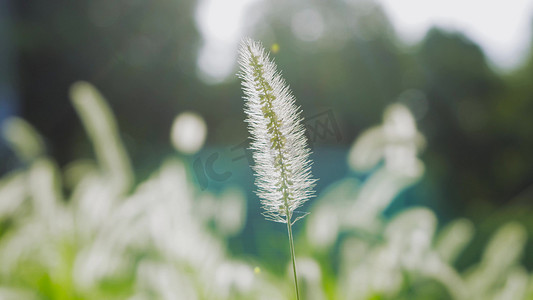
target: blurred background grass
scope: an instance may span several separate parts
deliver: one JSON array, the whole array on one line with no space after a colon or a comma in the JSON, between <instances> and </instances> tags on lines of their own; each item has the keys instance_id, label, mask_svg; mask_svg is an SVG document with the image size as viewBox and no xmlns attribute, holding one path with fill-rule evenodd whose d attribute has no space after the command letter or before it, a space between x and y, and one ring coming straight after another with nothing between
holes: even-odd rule
<instances>
[{"instance_id":1,"label":"blurred background grass","mask_svg":"<svg viewBox=\"0 0 533 300\"><path fill-rule=\"evenodd\" d=\"M107 201L126 202L140 192L135 187L147 183L166 168L187 174L182 180L193 192L187 196L201 232L216 239L214 247L247 267L261 266L262 274L277 274L273 284L287 294L291 293L280 276L285 273L287 257L284 227L264 221L254 191L240 86L235 75L236 45L245 34L263 42L271 52L302 108L314 152L313 176L320 178L317 188L318 198L305 207L313 214L296 229L297 251L319 266L325 298L336 299L352 294L345 288L352 285L340 261L357 267L359 259L387 244L386 225L398 216L425 206L420 218L427 218L426 239L432 240L432 226L440 230L455 220L470 220L457 232L474 232L457 256L447 262L465 278L477 278L471 267L479 265L491 236L510 221L517 245L524 241L523 254L510 264L523 268L504 278L517 278L533 269L533 185L533 87L530 83L533 70L530 47L511 65L503 65L474 42L475 37L447 26L429 28L419 40L407 41L387 5L366 1L311 2L257 1L124 1L117 0L28 2L0 0L0 113L3 135L0 152L3 187L17 186L24 191L0 198L4 211L0 231L4 247L37 220L55 219L54 213L37 218L39 209L55 202L76 225L55 225L61 241L63 226L77 228L64 234L79 242L57 242L66 265L85 260L84 250L98 258L101 252L91 252L97 232L106 231L77 215L78 202L94 206L97 216ZM203 275L169 275L160 269L178 263L177 274L189 274L179 262L190 259L170 255L182 248L154 243L173 237L170 231L159 237L148 234L139 247L108 246L106 238L95 244L113 248L112 253L129 253L132 257L108 277L105 272L67 267L58 280L47 266L38 271L34 262L7 267L1 284L36 292L38 298L65 299L80 297L90 299L129 298L136 286L146 296L148 273L183 282L214 282ZM400 285L371 283L354 288L365 299L447 299L442 290L455 289L437 280L424 282L424 272L407 263ZM105 97L109 106L88 108L76 102L72 84L80 79L92 83ZM97 169L111 177L112 192L92 195L103 203L79 200L87 191L79 189ZM43 204L23 204L38 196L40 182L45 187L56 175L60 182ZM506 12L492 16L481 3L470 17L481 16L504 24ZM480 289L499 299L509 299L495 291L506 285L498 281ZM217 217L217 200L228 207L229 217ZM138 263L151 256L164 257L157 266ZM193 111L181 126L173 123L177 114ZM337 201L323 208L328 191L339 194ZM344 209L361 222L338 221ZM235 296L249 299L253 289L237 289ZM407 172L402 179L389 177L391 168ZM92 121L110 130L103 140ZM206 142L193 140L201 135L204 122L207 131ZM363 150L349 151L358 137ZM109 277L117 296L100 279ZM204 145L201 149L179 147L187 143ZM531 30L522 36L525 45L531 43ZM531 2L513 4L528 12ZM29 176L41 169L52 177ZM83 85L86 94L91 100L93 87ZM374 196L373 189L388 191L388 195ZM357 210L376 217L375 225ZM215 293L208 291L198 297L211 299ZM351 259L343 255L363 248ZM350 198L359 209L348 210ZM224 226L225 219L243 222ZM167 230L181 226L170 221ZM361 135L371 127L374 134ZM398 151L397 143L409 145ZM350 153L359 153L355 163ZM155 199L166 198L153 191ZM179 163L164 162L171 157ZM17 149L16 139L24 141ZM314 243L311 232L318 232ZM127 230L115 234L127 235Z\"/></svg>"}]
</instances>

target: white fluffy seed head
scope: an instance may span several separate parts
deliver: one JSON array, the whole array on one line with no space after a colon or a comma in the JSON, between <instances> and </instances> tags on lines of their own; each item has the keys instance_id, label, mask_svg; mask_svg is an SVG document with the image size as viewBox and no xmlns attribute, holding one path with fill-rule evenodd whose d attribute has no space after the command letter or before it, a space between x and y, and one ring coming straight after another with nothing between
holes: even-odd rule
<instances>
[{"instance_id":1,"label":"white fluffy seed head","mask_svg":"<svg viewBox=\"0 0 533 300\"><path fill-rule=\"evenodd\" d=\"M269 220L284 223L289 222L293 223L304 216L304 214L292 218L296 209L314 195L313 188L316 181L311 175L310 150L307 143L301 111L295 104L295 100L289 89L261 44L250 39L245 39L241 44L240 49L239 62L241 69L239 76L242 80L242 87L244 92L246 120L251 136L251 147L254 159L255 182L258 188L257 193L261 200L264 210L263 215Z\"/></svg>"}]
</instances>

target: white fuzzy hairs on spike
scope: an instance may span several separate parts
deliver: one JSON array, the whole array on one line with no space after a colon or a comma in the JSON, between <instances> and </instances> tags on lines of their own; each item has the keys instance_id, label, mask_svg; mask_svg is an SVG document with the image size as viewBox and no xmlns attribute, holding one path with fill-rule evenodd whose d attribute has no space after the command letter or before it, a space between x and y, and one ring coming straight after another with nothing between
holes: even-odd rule
<instances>
[{"instance_id":1,"label":"white fuzzy hairs on spike","mask_svg":"<svg viewBox=\"0 0 533 300\"><path fill-rule=\"evenodd\" d=\"M252 138L251 147L255 163L254 169L256 177L255 182L258 188L257 195L260 197L266 219L282 223L293 223L305 215L300 216L291 221L294 212L305 202L314 195L313 188L316 181L311 175L311 163L309 156L311 152L307 144L301 109L297 106L288 86L276 70L276 66L265 51L261 44L250 39L246 39L241 42L239 60L241 70L239 74L244 92L246 120Z\"/></svg>"}]
</instances>

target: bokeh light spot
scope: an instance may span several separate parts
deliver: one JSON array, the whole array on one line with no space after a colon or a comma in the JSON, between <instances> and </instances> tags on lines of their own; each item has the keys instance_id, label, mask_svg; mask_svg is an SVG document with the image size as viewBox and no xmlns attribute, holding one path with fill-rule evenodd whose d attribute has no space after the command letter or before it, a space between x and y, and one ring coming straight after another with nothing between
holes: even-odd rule
<instances>
[{"instance_id":1,"label":"bokeh light spot","mask_svg":"<svg viewBox=\"0 0 533 300\"><path fill-rule=\"evenodd\" d=\"M198 151L203 146L207 132L207 127L202 117L195 113L191 112L183 112L175 118L172 126L171 135L171 141L176 150L186 154L192 154Z\"/></svg>"},{"instance_id":2,"label":"bokeh light spot","mask_svg":"<svg viewBox=\"0 0 533 300\"><path fill-rule=\"evenodd\" d=\"M318 40L322 35L324 31L324 22L322 16L314 9L309 8L295 14L292 19L292 31L295 36L300 39L307 42L314 41Z\"/></svg>"}]
</instances>

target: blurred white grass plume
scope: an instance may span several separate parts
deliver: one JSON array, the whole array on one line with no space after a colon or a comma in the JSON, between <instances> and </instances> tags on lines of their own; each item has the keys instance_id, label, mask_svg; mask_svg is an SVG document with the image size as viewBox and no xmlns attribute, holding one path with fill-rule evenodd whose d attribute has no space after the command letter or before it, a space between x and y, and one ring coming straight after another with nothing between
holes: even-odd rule
<instances>
[{"instance_id":1,"label":"blurred white grass plume","mask_svg":"<svg viewBox=\"0 0 533 300\"><path fill-rule=\"evenodd\" d=\"M2 136L8 143L20 160L27 163L43 154L44 154L45 145L43 140L30 124L24 120L17 117L11 117L4 121L1 127L2 129Z\"/></svg>"},{"instance_id":2,"label":"blurred white grass plume","mask_svg":"<svg viewBox=\"0 0 533 300\"><path fill-rule=\"evenodd\" d=\"M200 218L214 221L215 231L223 236L231 236L237 234L244 226L246 211L246 201L244 193L239 189L235 187L228 187L225 191L218 195L213 194L209 192L204 192L198 196L196 203L195 215Z\"/></svg>"},{"instance_id":3,"label":"blurred white grass plume","mask_svg":"<svg viewBox=\"0 0 533 300\"><path fill-rule=\"evenodd\" d=\"M195 112L181 112L174 120L171 131L171 142L175 149L185 154L193 154L200 150L204 143L207 133L207 127L203 118Z\"/></svg>"},{"instance_id":4,"label":"blurred white grass plume","mask_svg":"<svg viewBox=\"0 0 533 300\"><path fill-rule=\"evenodd\" d=\"M324 291L322 287L323 285L322 271L321 270L320 265L317 261L310 257L297 257L298 273L301 275L302 299L311 300L326 300L327 298ZM290 265L287 271L291 272Z\"/></svg>"},{"instance_id":5,"label":"blurred white grass plume","mask_svg":"<svg viewBox=\"0 0 533 300\"><path fill-rule=\"evenodd\" d=\"M441 258L446 262L453 264L461 252L467 245L469 241L473 238L474 232L474 227L471 221L464 219L459 219L451 222L442 229L436 241L435 248Z\"/></svg>"},{"instance_id":6,"label":"blurred white grass plume","mask_svg":"<svg viewBox=\"0 0 533 300\"><path fill-rule=\"evenodd\" d=\"M3 220L15 214L26 198L28 194L26 186L26 173L19 171L7 175L0 179L0 220Z\"/></svg>"},{"instance_id":7,"label":"blurred white grass plume","mask_svg":"<svg viewBox=\"0 0 533 300\"><path fill-rule=\"evenodd\" d=\"M423 172L423 165L421 161L417 159L417 154L423 150L425 146L425 138L417 131L415 120L412 114L407 107L402 104L396 103L387 107L383 116L383 124L366 130L353 145L349 152L348 163L355 171L366 171L371 169L383 158L387 167L390 171L405 173L411 177L419 177Z\"/></svg>"},{"instance_id":8,"label":"blurred white grass plume","mask_svg":"<svg viewBox=\"0 0 533 300\"><path fill-rule=\"evenodd\" d=\"M497 291L505 294L504 289L509 288L504 285L508 279L509 275L517 272L521 268L519 264L526 243L527 233L524 227L518 223L510 222L499 228L493 235L485 249L480 263L469 270L465 279L467 285L474 299L487 299ZM523 299L523 293L521 296L513 299ZM512 284L512 280L508 283Z\"/></svg>"},{"instance_id":9,"label":"blurred white grass plume","mask_svg":"<svg viewBox=\"0 0 533 300\"><path fill-rule=\"evenodd\" d=\"M110 180L114 182L113 186L117 188L117 192L126 192L131 188L133 181L133 174L129 159L119 137L118 128L110 108L98 90L91 84L87 82L76 82L71 86L70 95L73 104L86 129L88 134L92 141L99 164Z\"/></svg>"}]
</instances>

